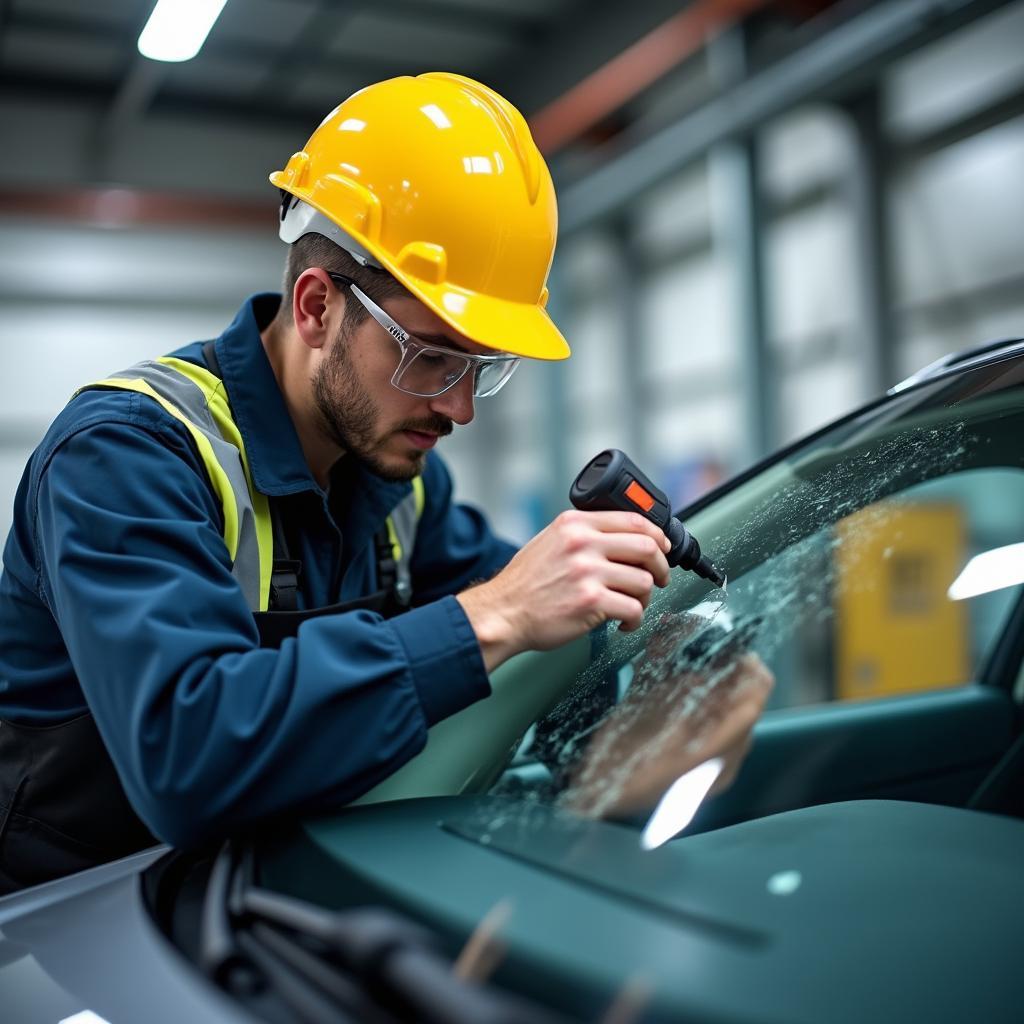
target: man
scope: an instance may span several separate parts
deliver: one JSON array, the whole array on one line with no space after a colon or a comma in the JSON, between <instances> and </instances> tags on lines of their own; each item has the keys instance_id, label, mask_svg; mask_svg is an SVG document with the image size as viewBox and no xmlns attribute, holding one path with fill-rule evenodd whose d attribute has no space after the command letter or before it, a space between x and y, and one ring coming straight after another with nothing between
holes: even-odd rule
<instances>
[{"instance_id":1,"label":"man","mask_svg":"<svg viewBox=\"0 0 1024 1024\"><path fill-rule=\"evenodd\" d=\"M497 392L521 357L561 359L569 348L543 309L557 225L550 176L519 112L485 86L457 76L433 74L372 85L340 105L271 181L282 190L281 238L290 243L283 294L254 296L220 337L86 385L62 412L33 456L19 488L0 591L0 893L88 866L163 840L183 845L286 812L311 813L341 806L373 786L420 750L430 725L488 694L487 673L519 651L553 648L611 619L636 629L655 585L667 584L666 539L642 517L616 513L566 513L519 552L493 535L477 511L452 503L449 473L432 450L438 440L474 417L474 399Z\"/></svg>"}]
</instances>

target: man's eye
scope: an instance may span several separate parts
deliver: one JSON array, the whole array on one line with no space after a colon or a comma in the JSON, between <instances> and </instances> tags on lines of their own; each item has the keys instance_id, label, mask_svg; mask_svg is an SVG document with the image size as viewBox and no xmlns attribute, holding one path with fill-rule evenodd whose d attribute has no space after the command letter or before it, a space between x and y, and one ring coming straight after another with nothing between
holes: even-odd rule
<instances>
[{"instance_id":1,"label":"man's eye","mask_svg":"<svg viewBox=\"0 0 1024 1024\"><path fill-rule=\"evenodd\" d=\"M438 353L425 351L420 354L419 358L426 366L435 367L441 367L445 365L449 362L449 357Z\"/></svg>"}]
</instances>

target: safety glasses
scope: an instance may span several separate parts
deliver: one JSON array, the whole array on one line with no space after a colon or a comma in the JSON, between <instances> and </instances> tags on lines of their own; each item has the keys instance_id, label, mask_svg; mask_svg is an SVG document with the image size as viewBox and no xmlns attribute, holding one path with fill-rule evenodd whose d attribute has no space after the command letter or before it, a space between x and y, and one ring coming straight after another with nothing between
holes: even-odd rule
<instances>
[{"instance_id":1,"label":"safety glasses","mask_svg":"<svg viewBox=\"0 0 1024 1024\"><path fill-rule=\"evenodd\" d=\"M414 337L397 323L358 287L352 279L344 275L328 272L328 276L340 288L348 287L350 291L379 325L384 328L400 347L402 355L390 382L393 386L408 394L421 397L436 397L453 388L468 372L472 373L473 397L487 397L496 393L509 379L519 362L519 356L505 355L484 356L464 353L426 343Z\"/></svg>"}]
</instances>

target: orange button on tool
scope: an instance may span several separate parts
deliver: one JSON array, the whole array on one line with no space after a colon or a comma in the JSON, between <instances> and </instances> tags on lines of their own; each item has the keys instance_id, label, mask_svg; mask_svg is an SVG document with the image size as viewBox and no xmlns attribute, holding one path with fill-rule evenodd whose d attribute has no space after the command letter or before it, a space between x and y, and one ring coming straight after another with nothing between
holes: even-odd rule
<instances>
[{"instance_id":1,"label":"orange button on tool","mask_svg":"<svg viewBox=\"0 0 1024 1024\"><path fill-rule=\"evenodd\" d=\"M624 492L627 498L628 498L645 512L649 512L655 503L655 499L640 485L634 479Z\"/></svg>"}]
</instances>

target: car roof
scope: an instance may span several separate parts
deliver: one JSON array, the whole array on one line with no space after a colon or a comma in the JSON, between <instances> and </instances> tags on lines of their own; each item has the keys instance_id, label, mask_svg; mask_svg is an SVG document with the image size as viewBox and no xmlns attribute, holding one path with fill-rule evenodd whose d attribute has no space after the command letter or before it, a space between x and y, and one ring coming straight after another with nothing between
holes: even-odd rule
<instances>
[{"instance_id":1,"label":"car roof","mask_svg":"<svg viewBox=\"0 0 1024 1024\"><path fill-rule=\"evenodd\" d=\"M1024 354L1024 338L1010 338L992 341L953 353L949 353L922 368L890 389L887 394L892 395L903 391L914 385L936 378L955 369L962 369L1007 356Z\"/></svg>"}]
</instances>

